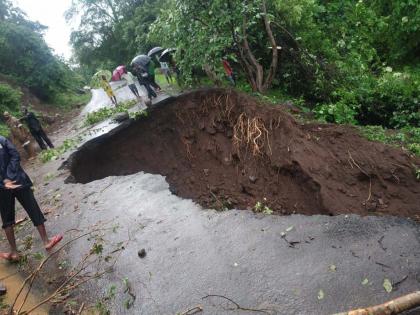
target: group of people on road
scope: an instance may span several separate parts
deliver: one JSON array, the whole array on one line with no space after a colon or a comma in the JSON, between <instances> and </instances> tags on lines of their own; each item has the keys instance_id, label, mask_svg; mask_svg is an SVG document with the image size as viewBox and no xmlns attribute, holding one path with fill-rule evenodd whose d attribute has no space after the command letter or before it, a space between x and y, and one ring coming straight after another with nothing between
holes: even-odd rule
<instances>
[{"instance_id":1,"label":"group of people on road","mask_svg":"<svg viewBox=\"0 0 420 315\"><path fill-rule=\"evenodd\" d=\"M133 67L133 71L135 75L124 67L124 71L121 76L121 79L126 83L120 87L128 86L131 91L137 99L141 100L141 96L135 82L137 78L137 80L140 86L143 86L147 93L147 98L146 103L147 107L150 104L152 99L157 97L157 93L159 93L162 89L156 81L155 72L156 69L153 61L148 63L146 68L134 65ZM113 90L111 86L106 77L103 75L100 81L102 89L106 92L112 103L116 106L118 106L117 99ZM161 62L162 70L161 70L169 84L173 82L171 71L166 63L162 66Z\"/></svg>"}]
</instances>

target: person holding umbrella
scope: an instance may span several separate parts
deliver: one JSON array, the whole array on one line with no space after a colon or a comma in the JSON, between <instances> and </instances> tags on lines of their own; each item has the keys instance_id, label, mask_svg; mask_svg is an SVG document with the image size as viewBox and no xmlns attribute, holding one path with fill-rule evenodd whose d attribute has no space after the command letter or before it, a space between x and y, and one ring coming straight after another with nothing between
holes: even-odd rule
<instances>
[{"instance_id":1,"label":"person holding umbrella","mask_svg":"<svg viewBox=\"0 0 420 315\"><path fill-rule=\"evenodd\" d=\"M5 232L10 248L10 252L0 253L0 258L14 262L21 260L17 248L14 231L15 219L15 199L17 199L28 214L31 220L38 231L42 240L45 249L49 251L62 240L63 235L56 235L51 238L48 238L44 223L46 220L34 196L32 189L33 184L28 175L25 173L20 164L20 157L18 152L12 143L4 137L0 135L0 214L2 221L2 226Z\"/></svg>"},{"instance_id":2,"label":"person holding umbrella","mask_svg":"<svg viewBox=\"0 0 420 315\"><path fill-rule=\"evenodd\" d=\"M112 103L116 106L118 106L117 100L115 95L105 75L101 75L100 84L103 89L111 100Z\"/></svg>"},{"instance_id":3,"label":"person holding umbrella","mask_svg":"<svg viewBox=\"0 0 420 315\"><path fill-rule=\"evenodd\" d=\"M149 101L154 97L156 98L157 96L155 92L150 85L149 68L149 63L151 62L151 58L148 56L144 55L140 55L138 56L137 56L132 60L131 65L134 69L134 73L137 77L140 85L143 85L146 90L148 95Z\"/></svg>"}]
</instances>

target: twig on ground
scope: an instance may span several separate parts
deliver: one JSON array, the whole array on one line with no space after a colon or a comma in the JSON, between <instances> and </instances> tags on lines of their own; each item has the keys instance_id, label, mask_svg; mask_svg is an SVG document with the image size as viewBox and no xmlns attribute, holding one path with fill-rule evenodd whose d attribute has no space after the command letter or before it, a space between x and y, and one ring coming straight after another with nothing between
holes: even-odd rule
<instances>
[{"instance_id":1,"label":"twig on ground","mask_svg":"<svg viewBox=\"0 0 420 315\"><path fill-rule=\"evenodd\" d=\"M80 315L81 315L84 309L85 305L85 303L83 302L80 307L77 314Z\"/></svg>"},{"instance_id":2,"label":"twig on ground","mask_svg":"<svg viewBox=\"0 0 420 315\"><path fill-rule=\"evenodd\" d=\"M393 269L391 267L385 264L378 262L376 262L374 263L383 267L385 267L391 269Z\"/></svg>"},{"instance_id":3,"label":"twig on ground","mask_svg":"<svg viewBox=\"0 0 420 315\"><path fill-rule=\"evenodd\" d=\"M194 307L187 310L181 313L176 314L178 315L193 315L203 311L203 309L201 305Z\"/></svg>"},{"instance_id":4,"label":"twig on ground","mask_svg":"<svg viewBox=\"0 0 420 315\"><path fill-rule=\"evenodd\" d=\"M392 284L392 286L394 290L398 290L399 287L404 281L408 279L408 275L405 275L402 279Z\"/></svg>"},{"instance_id":5,"label":"twig on ground","mask_svg":"<svg viewBox=\"0 0 420 315\"><path fill-rule=\"evenodd\" d=\"M260 313L271 314L267 311L269 310L260 309L256 309L243 307L231 299L225 296L221 295L207 295L203 297L202 298L202 299L206 299L210 297L216 297L224 299L234 304L235 308L230 308L225 310L239 310L253 312L258 312Z\"/></svg>"},{"instance_id":6,"label":"twig on ground","mask_svg":"<svg viewBox=\"0 0 420 315\"><path fill-rule=\"evenodd\" d=\"M387 248L385 248L382 242L385 236L383 235L378 241L378 242L380 246L383 251L386 251Z\"/></svg>"}]
</instances>

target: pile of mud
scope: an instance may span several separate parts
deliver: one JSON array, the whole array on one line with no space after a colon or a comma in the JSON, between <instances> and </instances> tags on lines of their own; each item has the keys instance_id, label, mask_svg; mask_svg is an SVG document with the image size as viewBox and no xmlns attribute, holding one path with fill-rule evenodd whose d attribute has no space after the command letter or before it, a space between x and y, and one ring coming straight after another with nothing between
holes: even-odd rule
<instances>
[{"instance_id":1,"label":"pile of mud","mask_svg":"<svg viewBox=\"0 0 420 315\"><path fill-rule=\"evenodd\" d=\"M347 213L368 214L387 214L414 217L420 213L420 182L416 180L414 170L420 163L419 159L412 158L402 151L382 144L366 141L353 127L321 124L301 124L279 107L258 104L256 100L233 91L220 89L197 91L182 95L168 104L152 109L147 117L133 123L111 136L87 144L72 156L70 166L71 172L76 182L85 183L112 175L125 175L142 171L166 176L173 192L180 196L193 199L203 206L218 209L231 208L252 209L258 204L279 213L326 214L331 215Z\"/></svg>"}]
</instances>

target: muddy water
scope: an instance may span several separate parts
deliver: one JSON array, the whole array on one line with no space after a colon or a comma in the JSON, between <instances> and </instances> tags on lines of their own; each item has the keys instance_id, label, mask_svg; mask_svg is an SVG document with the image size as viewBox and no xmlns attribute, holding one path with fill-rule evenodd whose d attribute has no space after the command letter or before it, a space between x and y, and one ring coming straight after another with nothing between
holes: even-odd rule
<instances>
[{"instance_id":1,"label":"muddy water","mask_svg":"<svg viewBox=\"0 0 420 315\"><path fill-rule=\"evenodd\" d=\"M16 268L6 263L0 263L0 279L5 279L0 281L7 287L7 294L4 296L3 301L4 304L12 304L14 299L24 280L24 278L18 273ZM30 309L41 301L41 296L32 290L22 310L24 311ZM41 315L48 314L48 309L45 305L30 313L33 315ZM22 298L19 299L16 305L19 307L21 305L24 294L21 294ZM1 310L0 314L2 314Z\"/></svg>"}]
</instances>

